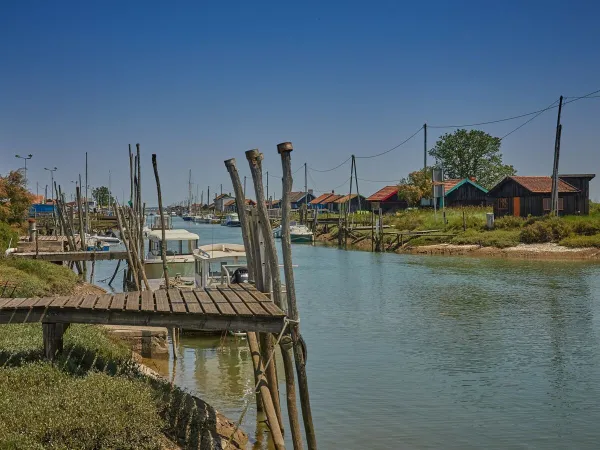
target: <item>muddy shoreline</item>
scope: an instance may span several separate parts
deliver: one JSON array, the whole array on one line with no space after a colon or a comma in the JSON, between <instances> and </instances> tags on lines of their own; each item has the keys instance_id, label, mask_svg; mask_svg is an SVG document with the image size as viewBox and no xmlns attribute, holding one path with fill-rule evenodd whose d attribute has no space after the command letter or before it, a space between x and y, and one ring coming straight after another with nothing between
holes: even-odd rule
<instances>
[{"instance_id":1,"label":"muddy shoreline","mask_svg":"<svg viewBox=\"0 0 600 450\"><path fill-rule=\"evenodd\" d=\"M600 261L600 248L570 248L551 243L543 244L520 244L514 247L500 248L475 245L437 244L418 246L405 246L387 253L420 255L459 256L524 259L541 260L555 260ZM367 238L353 245L351 239L348 239L347 248L352 250L371 251L372 246L370 238ZM337 236L330 234L321 234L315 237L315 242L331 246L337 246Z\"/></svg>"}]
</instances>

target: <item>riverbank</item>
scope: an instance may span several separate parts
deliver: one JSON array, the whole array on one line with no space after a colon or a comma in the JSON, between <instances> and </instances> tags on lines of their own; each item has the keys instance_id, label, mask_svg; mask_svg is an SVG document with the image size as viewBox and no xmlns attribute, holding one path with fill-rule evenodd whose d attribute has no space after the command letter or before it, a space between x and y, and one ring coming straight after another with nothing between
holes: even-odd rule
<instances>
[{"instance_id":1,"label":"riverbank","mask_svg":"<svg viewBox=\"0 0 600 450\"><path fill-rule=\"evenodd\" d=\"M43 358L42 324L11 324L2 326L0 338L0 442L12 448L70 448L87 449L106 448L167 450L185 448L220 449L234 430L234 424L205 402L172 384L138 362L141 358L137 357L125 343L115 338L104 328L90 325L72 324L64 335L64 351L53 364ZM98 293L104 290L78 281L77 276L66 268L41 261L7 260L3 258L0 262L0 280L10 280L14 286L12 297ZM238 429L229 448L245 448L248 439L244 432Z\"/></svg>"},{"instance_id":2,"label":"riverbank","mask_svg":"<svg viewBox=\"0 0 600 450\"><path fill-rule=\"evenodd\" d=\"M427 244L426 238L419 238L416 245L409 243L397 247L391 240L385 242L384 248L392 247L388 252L400 254L430 255L465 256L480 257L490 257L549 260L600 260L600 248L591 247L577 248L571 248L554 243L520 244L500 247L489 245L471 244L435 243ZM346 243L348 249L371 252L372 242L369 236L362 239L348 238ZM332 246L337 246L338 242L337 232L319 234L315 235L315 241Z\"/></svg>"}]
</instances>

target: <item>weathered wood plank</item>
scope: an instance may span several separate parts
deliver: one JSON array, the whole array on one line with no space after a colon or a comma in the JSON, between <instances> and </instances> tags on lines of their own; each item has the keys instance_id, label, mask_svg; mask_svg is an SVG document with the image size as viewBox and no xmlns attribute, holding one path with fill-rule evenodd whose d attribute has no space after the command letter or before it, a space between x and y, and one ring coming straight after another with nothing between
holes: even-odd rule
<instances>
[{"instance_id":1,"label":"weathered wood plank","mask_svg":"<svg viewBox=\"0 0 600 450\"><path fill-rule=\"evenodd\" d=\"M171 311L166 291L167 290L161 289L160 290L154 291L154 294L156 302L156 308L158 312L169 312Z\"/></svg>"},{"instance_id":2,"label":"weathered wood plank","mask_svg":"<svg viewBox=\"0 0 600 450\"><path fill-rule=\"evenodd\" d=\"M205 314L212 315L218 315L219 311L218 309L208 294L204 290L198 289L194 289L193 291L201 306Z\"/></svg>"},{"instance_id":3,"label":"weathered wood plank","mask_svg":"<svg viewBox=\"0 0 600 450\"><path fill-rule=\"evenodd\" d=\"M168 294L170 302L173 312L178 313L185 313L187 312L186 308L185 303L182 297L181 298L180 290L176 289L168 289Z\"/></svg>"},{"instance_id":4,"label":"weathered wood plank","mask_svg":"<svg viewBox=\"0 0 600 450\"><path fill-rule=\"evenodd\" d=\"M126 304L125 308L129 311L138 311L140 308L140 293L139 291L135 291L127 294Z\"/></svg>"},{"instance_id":5,"label":"weathered wood plank","mask_svg":"<svg viewBox=\"0 0 600 450\"><path fill-rule=\"evenodd\" d=\"M96 311L97 310L104 310L109 309L113 296L109 294L102 294L104 295L100 295L95 306Z\"/></svg>"},{"instance_id":6,"label":"weathered wood plank","mask_svg":"<svg viewBox=\"0 0 600 450\"><path fill-rule=\"evenodd\" d=\"M196 297L192 291L185 290L181 292L184 301L186 305L187 309L190 313L202 313L202 309Z\"/></svg>"},{"instance_id":7,"label":"weathered wood plank","mask_svg":"<svg viewBox=\"0 0 600 450\"><path fill-rule=\"evenodd\" d=\"M122 293L119 293L114 295L113 299L110 306L110 310L123 310L124 308L126 298L126 294Z\"/></svg>"},{"instance_id":8,"label":"weathered wood plank","mask_svg":"<svg viewBox=\"0 0 600 450\"><path fill-rule=\"evenodd\" d=\"M148 290L144 291L142 291L141 298L141 310L145 312L151 312L155 311L154 302L154 296L152 291Z\"/></svg>"},{"instance_id":9,"label":"weathered wood plank","mask_svg":"<svg viewBox=\"0 0 600 450\"><path fill-rule=\"evenodd\" d=\"M236 313L242 316L253 316L252 311L244 304L239 296L235 292L230 289L226 288L219 288L219 290L224 297L230 302Z\"/></svg>"},{"instance_id":10,"label":"weathered wood plank","mask_svg":"<svg viewBox=\"0 0 600 450\"><path fill-rule=\"evenodd\" d=\"M242 287L238 285L232 285L231 288L240 298L244 303L252 312L253 314L262 315L269 315L271 314L267 309L263 308L262 303L259 302Z\"/></svg>"},{"instance_id":11,"label":"weathered wood plank","mask_svg":"<svg viewBox=\"0 0 600 450\"><path fill-rule=\"evenodd\" d=\"M216 305L218 309L221 314L229 316L233 316L236 314L234 310L231 305L223 295L216 289L207 288L206 291L212 299Z\"/></svg>"},{"instance_id":12,"label":"weathered wood plank","mask_svg":"<svg viewBox=\"0 0 600 450\"><path fill-rule=\"evenodd\" d=\"M252 297L256 299L261 305L264 309L268 311L271 315L276 316L282 316L286 314L280 309L270 300L256 289L253 285L247 284L241 284L242 287L250 293Z\"/></svg>"},{"instance_id":13,"label":"weathered wood plank","mask_svg":"<svg viewBox=\"0 0 600 450\"><path fill-rule=\"evenodd\" d=\"M127 259L127 254L123 251L102 251L98 252L88 251L77 251L73 252L69 251L70 252L39 252L36 256L36 252L28 252L12 253L13 257L28 259L37 259L49 261L93 261Z\"/></svg>"},{"instance_id":14,"label":"weathered wood plank","mask_svg":"<svg viewBox=\"0 0 600 450\"><path fill-rule=\"evenodd\" d=\"M69 301L70 297L64 296L60 296L62 297L55 297L52 302L48 305L46 305L53 308L62 307L63 307L63 305Z\"/></svg>"},{"instance_id":15,"label":"weathered wood plank","mask_svg":"<svg viewBox=\"0 0 600 450\"><path fill-rule=\"evenodd\" d=\"M68 298L68 300L64 305L65 308L77 308L81 304L85 297L81 296L73 296Z\"/></svg>"},{"instance_id":16,"label":"weathered wood plank","mask_svg":"<svg viewBox=\"0 0 600 450\"><path fill-rule=\"evenodd\" d=\"M15 308L17 307L26 300L28 299L24 298L11 298L9 302L7 302L4 306L4 308Z\"/></svg>"},{"instance_id":17,"label":"weathered wood plank","mask_svg":"<svg viewBox=\"0 0 600 450\"><path fill-rule=\"evenodd\" d=\"M272 304L272 300L265 295L265 294L258 291L254 285L248 283L244 283L239 285L247 291L259 302L271 302Z\"/></svg>"},{"instance_id":18,"label":"weathered wood plank","mask_svg":"<svg viewBox=\"0 0 600 450\"><path fill-rule=\"evenodd\" d=\"M99 296L95 295L88 295L86 296L85 296L83 301L80 306L80 308L94 309L93 308Z\"/></svg>"},{"instance_id":19,"label":"weathered wood plank","mask_svg":"<svg viewBox=\"0 0 600 450\"><path fill-rule=\"evenodd\" d=\"M55 299L54 297L43 297L38 299L34 306L36 308L44 308L50 305ZM2 307L1 303L0 305L0 309Z\"/></svg>"},{"instance_id":20,"label":"weathered wood plank","mask_svg":"<svg viewBox=\"0 0 600 450\"><path fill-rule=\"evenodd\" d=\"M39 298L37 297L31 297L33 298L28 298L17 307L20 309L24 309L33 307L39 300Z\"/></svg>"},{"instance_id":21,"label":"weathered wood plank","mask_svg":"<svg viewBox=\"0 0 600 450\"><path fill-rule=\"evenodd\" d=\"M4 298L0 298L0 308L1 308L6 304L12 300L12 298L8 297L2 297Z\"/></svg>"}]
</instances>

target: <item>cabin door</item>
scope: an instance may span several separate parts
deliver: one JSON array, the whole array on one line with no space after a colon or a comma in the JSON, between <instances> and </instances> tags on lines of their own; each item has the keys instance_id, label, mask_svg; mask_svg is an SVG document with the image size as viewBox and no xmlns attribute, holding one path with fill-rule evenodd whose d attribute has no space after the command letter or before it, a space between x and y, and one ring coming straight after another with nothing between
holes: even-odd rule
<instances>
[{"instance_id":1,"label":"cabin door","mask_svg":"<svg viewBox=\"0 0 600 450\"><path fill-rule=\"evenodd\" d=\"M513 214L515 217L519 217L520 215L520 197L514 197L513 200Z\"/></svg>"}]
</instances>

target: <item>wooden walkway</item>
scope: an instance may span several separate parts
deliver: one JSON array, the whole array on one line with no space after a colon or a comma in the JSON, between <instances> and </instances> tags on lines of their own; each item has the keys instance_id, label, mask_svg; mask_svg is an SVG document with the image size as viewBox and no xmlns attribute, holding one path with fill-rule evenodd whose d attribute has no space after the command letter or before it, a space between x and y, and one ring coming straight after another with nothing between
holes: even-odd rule
<instances>
[{"instance_id":1,"label":"wooden walkway","mask_svg":"<svg viewBox=\"0 0 600 450\"><path fill-rule=\"evenodd\" d=\"M127 259L127 252L123 251L74 251L52 252L41 252L41 251L36 254L36 252L28 252L12 253L11 257L31 259L36 259L48 261L61 261L65 262L76 261L90 261L113 260L123 260Z\"/></svg>"},{"instance_id":2,"label":"wooden walkway","mask_svg":"<svg viewBox=\"0 0 600 450\"><path fill-rule=\"evenodd\" d=\"M175 289L98 295L70 296L34 298L0 298L0 324L41 322L45 324L62 324L77 323L148 326L204 330L234 330L279 333L283 327L285 315L271 300L249 283L215 288L184 290Z\"/></svg>"}]
</instances>

